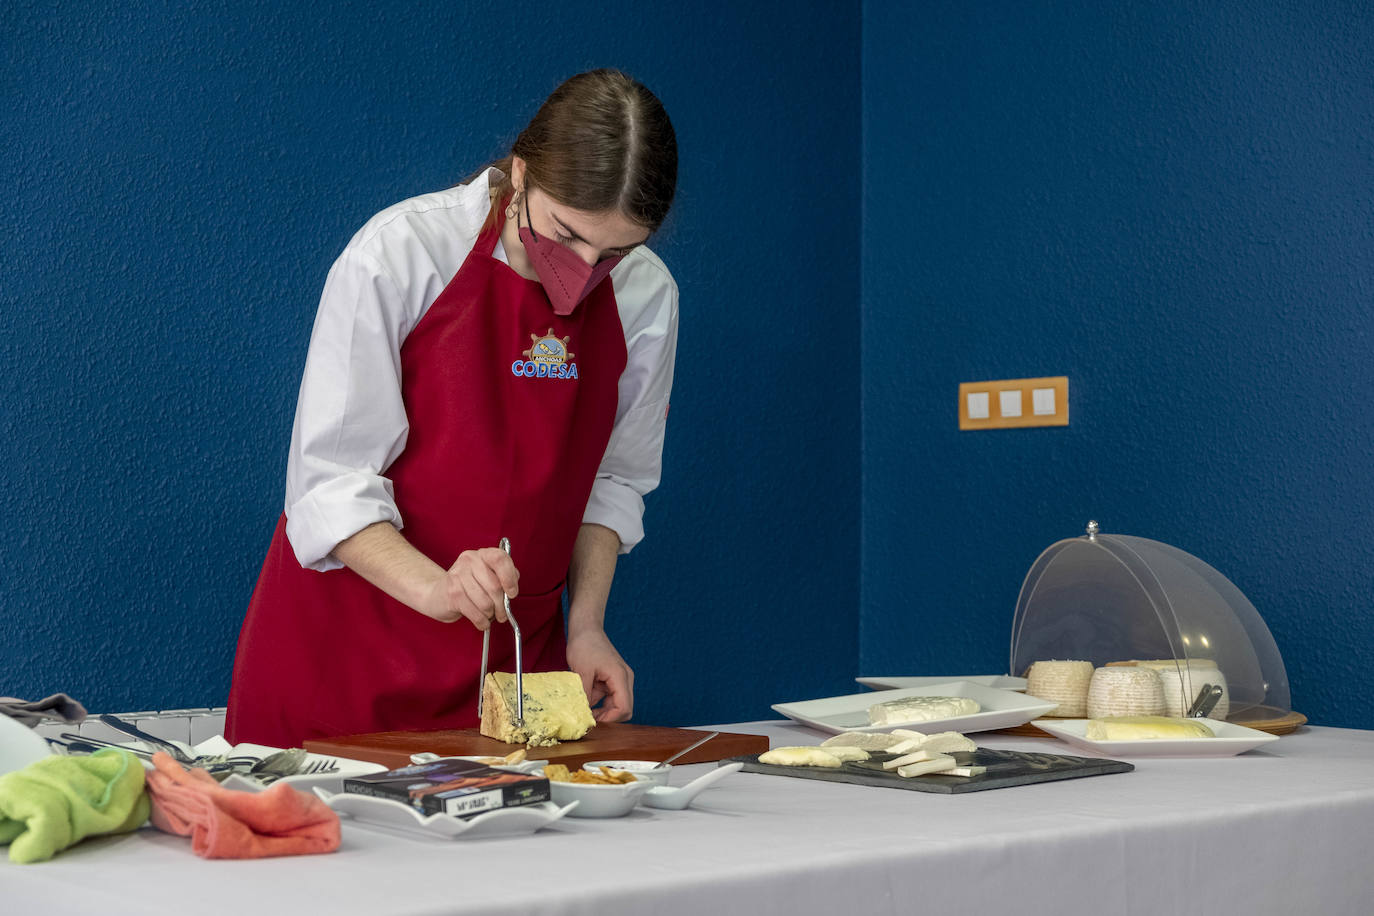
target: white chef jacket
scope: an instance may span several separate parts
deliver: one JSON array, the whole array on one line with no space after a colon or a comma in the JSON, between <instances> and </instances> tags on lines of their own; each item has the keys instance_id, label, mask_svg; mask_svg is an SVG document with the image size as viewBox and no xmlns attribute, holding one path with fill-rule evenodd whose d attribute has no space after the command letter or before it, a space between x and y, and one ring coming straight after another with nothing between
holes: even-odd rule
<instances>
[{"instance_id":1,"label":"white chef jacket","mask_svg":"<svg viewBox=\"0 0 1374 916\"><path fill-rule=\"evenodd\" d=\"M373 217L353 237L329 272L313 328L297 406L288 461L285 506L287 536L302 567L323 571L343 566L330 554L338 543L380 520L404 527L385 471L405 449L409 426L401 394L401 346L471 252L489 210L489 182L501 172L491 168L472 183L400 202ZM618 385L619 397L612 434L589 497L583 522L602 524L618 534L624 554L643 538L643 497L658 485L677 338L678 288L663 262L644 246L638 246L609 274L626 340L627 363ZM498 240L496 257L507 260Z\"/></svg>"}]
</instances>

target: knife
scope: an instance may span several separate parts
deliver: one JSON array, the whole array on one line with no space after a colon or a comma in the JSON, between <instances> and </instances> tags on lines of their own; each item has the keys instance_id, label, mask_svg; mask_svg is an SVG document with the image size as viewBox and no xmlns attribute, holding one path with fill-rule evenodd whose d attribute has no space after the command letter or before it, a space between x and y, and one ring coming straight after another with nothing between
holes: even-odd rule
<instances>
[{"instance_id":1,"label":"knife","mask_svg":"<svg viewBox=\"0 0 1374 916\"><path fill-rule=\"evenodd\" d=\"M1222 685L1212 685L1208 688L1204 688L1207 694L1200 698L1198 706L1197 717L1207 717L1212 711L1217 704L1224 691Z\"/></svg>"}]
</instances>

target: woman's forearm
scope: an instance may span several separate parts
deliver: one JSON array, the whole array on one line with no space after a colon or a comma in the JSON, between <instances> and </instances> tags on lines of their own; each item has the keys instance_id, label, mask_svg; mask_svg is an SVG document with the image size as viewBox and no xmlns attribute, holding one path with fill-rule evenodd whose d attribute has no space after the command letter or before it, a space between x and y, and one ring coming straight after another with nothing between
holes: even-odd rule
<instances>
[{"instance_id":1,"label":"woman's forearm","mask_svg":"<svg viewBox=\"0 0 1374 916\"><path fill-rule=\"evenodd\" d=\"M363 529L336 546L332 554L349 568L391 597L414 609L423 611L424 600L446 571L418 550L390 522L378 522Z\"/></svg>"},{"instance_id":2,"label":"woman's forearm","mask_svg":"<svg viewBox=\"0 0 1374 916\"><path fill-rule=\"evenodd\" d=\"M569 638L584 630L604 630L604 618L620 546L619 536L612 529L596 524L582 524L574 545L568 576L569 606Z\"/></svg>"}]
</instances>

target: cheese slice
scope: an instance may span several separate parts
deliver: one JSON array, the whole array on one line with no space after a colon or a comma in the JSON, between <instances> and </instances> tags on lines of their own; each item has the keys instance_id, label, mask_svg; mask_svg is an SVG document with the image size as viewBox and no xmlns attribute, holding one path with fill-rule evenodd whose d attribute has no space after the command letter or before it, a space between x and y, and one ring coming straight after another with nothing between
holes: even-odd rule
<instances>
[{"instance_id":1,"label":"cheese slice","mask_svg":"<svg viewBox=\"0 0 1374 916\"><path fill-rule=\"evenodd\" d=\"M836 746L856 747L871 751L886 751L903 739L893 736L899 733L895 730L891 735L883 733L853 732L848 732L835 735L822 742L820 746L825 748Z\"/></svg>"},{"instance_id":2,"label":"cheese slice","mask_svg":"<svg viewBox=\"0 0 1374 916\"><path fill-rule=\"evenodd\" d=\"M1108 741L1125 740L1182 739L1215 737L1215 733L1206 725L1194 719L1156 716L1130 716L1126 717L1107 717L1090 720L1085 725L1085 737L1090 740L1104 740Z\"/></svg>"},{"instance_id":3,"label":"cheese slice","mask_svg":"<svg viewBox=\"0 0 1374 916\"><path fill-rule=\"evenodd\" d=\"M523 695L523 724L516 724L515 675L504 672L489 672L483 686L483 707L479 731L482 735L511 744L524 743L531 747L551 746L563 741L578 740L596 725L579 675L570 671L524 673L522 679Z\"/></svg>"},{"instance_id":4,"label":"cheese slice","mask_svg":"<svg viewBox=\"0 0 1374 916\"><path fill-rule=\"evenodd\" d=\"M956 769L958 765L954 758L946 755L936 755L932 759L903 766L897 769L897 773L903 777L912 777Z\"/></svg>"},{"instance_id":5,"label":"cheese slice","mask_svg":"<svg viewBox=\"0 0 1374 916\"><path fill-rule=\"evenodd\" d=\"M870 757L870 753L866 750L859 747L840 745L822 746L825 752L844 762L855 761L867 761Z\"/></svg>"},{"instance_id":6,"label":"cheese slice","mask_svg":"<svg viewBox=\"0 0 1374 916\"><path fill-rule=\"evenodd\" d=\"M775 748L757 757L760 763L782 766L810 766L832 768L840 768L844 763L836 756L821 747L791 746Z\"/></svg>"},{"instance_id":7,"label":"cheese slice","mask_svg":"<svg viewBox=\"0 0 1374 916\"><path fill-rule=\"evenodd\" d=\"M897 757L882 764L883 770L888 770L899 769L900 767L920 762L928 761L937 756L921 749L912 753Z\"/></svg>"},{"instance_id":8,"label":"cheese slice","mask_svg":"<svg viewBox=\"0 0 1374 916\"><path fill-rule=\"evenodd\" d=\"M950 754L956 752L965 752L978 750L976 743L962 734L954 731L948 731L930 735L924 739L920 745L922 750L932 753Z\"/></svg>"}]
</instances>

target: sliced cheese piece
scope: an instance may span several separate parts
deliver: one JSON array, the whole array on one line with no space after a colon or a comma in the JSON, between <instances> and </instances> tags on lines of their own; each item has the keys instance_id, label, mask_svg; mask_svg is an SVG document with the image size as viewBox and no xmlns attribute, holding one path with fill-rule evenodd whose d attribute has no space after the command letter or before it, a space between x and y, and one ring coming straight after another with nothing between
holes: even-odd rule
<instances>
[{"instance_id":1,"label":"sliced cheese piece","mask_svg":"<svg viewBox=\"0 0 1374 916\"><path fill-rule=\"evenodd\" d=\"M821 747L790 746L771 749L758 757L760 763L782 766L811 766L831 768L839 768L844 765L839 758Z\"/></svg>"},{"instance_id":2,"label":"sliced cheese piece","mask_svg":"<svg viewBox=\"0 0 1374 916\"><path fill-rule=\"evenodd\" d=\"M856 761L867 761L870 757L870 752L860 747L836 745L822 747L822 750L843 762Z\"/></svg>"},{"instance_id":3,"label":"sliced cheese piece","mask_svg":"<svg viewBox=\"0 0 1374 916\"><path fill-rule=\"evenodd\" d=\"M913 696L875 704L868 709L870 724L879 725L897 723L940 720L977 713L982 709L976 700L965 697L937 696Z\"/></svg>"},{"instance_id":4,"label":"sliced cheese piece","mask_svg":"<svg viewBox=\"0 0 1374 916\"><path fill-rule=\"evenodd\" d=\"M937 773L957 768L958 764L953 757L945 755L936 755L930 759L897 768L897 772L900 776L908 778L932 773Z\"/></svg>"},{"instance_id":5,"label":"sliced cheese piece","mask_svg":"<svg viewBox=\"0 0 1374 916\"><path fill-rule=\"evenodd\" d=\"M919 741L927 737L925 733L913 730L901 728L896 728L891 731L891 735L907 739L915 739Z\"/></svg>"},{"instance_id":6,"label":"sliced cheese piece","mask_svg":"<svg viewBox=\"0 0 1374 916\"><path fill-rule=\"evenodd\" d=\"M884 770L889 770L898 769L903 766L933 759L936 755L930 753L923 750L918 751L908 754L886 761L882 765Z\"/></svg>"},{"instance_id":7,"label":"sliced cheese piece","mask_svg":"<svg viewBox=\"0 0 1374 916\"><path fill-rule=\"evenodd\" d=\"M936 754L931 754L926 751L915 751L915 753L909 754L904 754L899 757L894 757L888 761L883 761L882 769L898 769L908 764L921 764L922 761L936 757Z\"/></svg>"},{"instance_id":8,"label":"sliced cheese piece","mask_svg":"<svg viewBox=\"0 0 1374 916\"><path fill-rule=\"evenodd\" d=\"M1205 724L1194 719L1156 716L1134 716L1130 717L1105 717L1088 721L1085 727L1085 737L1091 740L1116 741L1121 740L1186 739L1215 737L1215 733Z\"/></svg>"},{"instance_id":9,"label":"sliced cheese piece","mask_svg":"<svg viewBox=\"0 0 1374 916\"><path fill-rule=\"evenodd\" d=\"M984 774L987 770L987 766L964 766L946 770L940 771L938 775L964 777L971 777Z\"/></svg>"},{"instance_id":10,"label":"sliced cheese piece","mask_svg":"<svg viewBox=\"0 0 1374 916\"><path fill-rule=\"evenodd\" d=\"M531 747L551 746L560 742L579 739L596 725L579 675L570 671L524 673L522 679L523 701L523 723L516 724L515 675L505 672L489 672L483 685L482 710L479 732L484 736L512 744L524 743Z\"/></svg>"},{"instance_id":11,"label":"sliced cheese piece","mask_svg":"<svg viewBox=\"0 0 1374 916\"><path fill-rule=\"evenodd\" d=\"M978 750L976 743L959 732L947 731L928 736L920 745L921 749L931 753L941 753L946 754Z\"/></svg>"},{"instance_id":12,"label":"sliced cheese piece","mask_svg":"<svg viewBox=\"0 0 1374 916\"><path fill-rule=\"evenodd\" d=\"M820 747L841 746L857 747L872 751L885 751L900 742L900 738L893 737L895 730L892 735L884 733L848 732L832 736L821 743Z\"/></svg>"},{"instance_id":13,"label":"sliced cheese piece","mask_svg":"<svg viewBox=\"0 0 1374 916\"><path fill-rule=\"evenodd\" d=\"M903 754L920 749L925 739L923 735L921 738L908 738L888 748L886 752L894 754Z\"/></svg>"}]
</instances>

